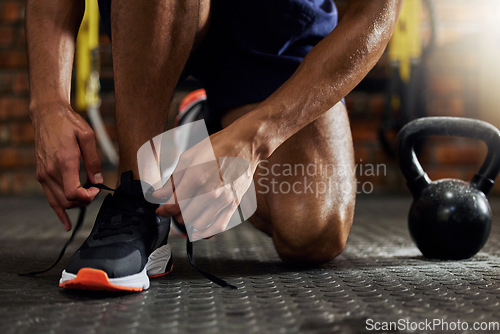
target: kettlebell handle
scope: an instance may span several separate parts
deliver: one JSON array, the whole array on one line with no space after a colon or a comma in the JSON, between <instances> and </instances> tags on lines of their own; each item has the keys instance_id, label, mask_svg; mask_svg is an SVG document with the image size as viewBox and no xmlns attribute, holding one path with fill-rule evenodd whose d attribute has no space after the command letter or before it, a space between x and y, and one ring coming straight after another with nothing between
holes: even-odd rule
<instances>
[{"instance_id":1,"label":"kettlebell handle","mask_svg":"<svg viewBox=\"0 0 500 334\"><path fill-rule=\"evenodd\" d=\"M471 186L479 190L487 195L494 185L494 181L498 174L500 167L500 131L494 126L486 122L474 119L454 117L423 117L415 120L409 123L402 128L397 137L397 148L399 164L406 179L408 187L414 198L419 197L420 193L431 181L423 169L416 156L414 149L414 145L417 139L430 136L450 136L474 138L484 141L488 148L487 156L479 171L470 182Z\"/></svg>"}]
</instances>

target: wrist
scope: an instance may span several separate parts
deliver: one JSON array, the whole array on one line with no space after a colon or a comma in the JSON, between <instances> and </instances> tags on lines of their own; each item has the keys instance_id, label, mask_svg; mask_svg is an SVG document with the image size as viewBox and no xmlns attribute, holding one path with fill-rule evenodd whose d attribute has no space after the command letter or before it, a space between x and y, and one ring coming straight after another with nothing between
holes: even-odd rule
<instances>
[{"instance_id":1,"label":"wrist","mask_svg":"<svg viewBox=\"0 0 500 334\"><path fill-rule=\"evenodd\" d=\"M66 99L62 98L46 98L40 99L34 98L30 98L29 109L29 114L31 118L38 116L47 112L51 110L56 110L62 108L66 110L71 110L72 109L70 101Z\"/></svg>"},{"instance_id":2,"label":"wrist","mask_svg":"<svg viewBox=\"0 0 500 334\"><path fill-rule=\"evenodd\" d=\"M240 138L249 144L252 160L258 163L269 158L276 148L283 142L279 140L279 136L276 130L269 122L264 121L254 116L253 112L243 116L232 124L239 134Z\"/></svg>"}]
</instances>

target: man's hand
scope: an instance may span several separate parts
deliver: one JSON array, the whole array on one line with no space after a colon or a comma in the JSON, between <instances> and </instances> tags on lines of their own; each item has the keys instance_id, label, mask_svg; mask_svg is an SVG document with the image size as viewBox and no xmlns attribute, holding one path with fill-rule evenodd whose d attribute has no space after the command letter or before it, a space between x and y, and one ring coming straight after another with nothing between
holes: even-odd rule
<instances>
[{"instance_id":1,"label":"man's hand","mask_svg":"<svg viewBox=\"0 0 500 334\"><path fill-rule=\"evenodd\" d=\"M49 203L68 232L71 228L71 223L65 210L69 208L84 206L91 202L100 190L96 188L86 189L82 187L79 177L80 161L82 156L88 178L93 183L103 183L100 161L97 153L94 132L81 116L74 112L70 106L53 104L44 106L32 114L32 120L35 131L35 138L37 162L37 168L36 175L43 188Z\"/></svg>"},{"instance_id":2,"label":"man's hand","mask_svg":"<svg viewBox=\"0 0 500 334\"><path fill-rule=\"evenodd\" d=\"M219 132L206 139L182 154L173 175L163 188L154 193L154 197L168 199L166 204L157 209L158 214L164 216L173 216L176 220L193 228L191 237L192 241L210 237L218 233L225 231L243 196L250 186L259 160L252 155L252 142L241 136L242 130L233 126Z\"/></svg>"}]
</instances>

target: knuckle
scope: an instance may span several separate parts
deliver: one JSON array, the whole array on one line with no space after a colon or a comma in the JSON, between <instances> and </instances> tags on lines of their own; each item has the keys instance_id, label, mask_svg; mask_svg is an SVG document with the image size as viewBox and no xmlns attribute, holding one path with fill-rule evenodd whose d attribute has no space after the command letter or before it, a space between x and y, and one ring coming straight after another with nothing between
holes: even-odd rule
<instances>
[{"instance_id":1,"label":"knuckle","mask_svg":"<svg viewBox=\"0 0 500 334\"><path fill-rule=\"evenodd\" d=\"M75 163L75 159L77 159L77 155L73 153L63 152L58 152L56 155L56 160L58 164L59 165L65 167L72 165Z\"/></svg>"},{"instance_id":2,"label":"knuckle","mask_svg":"<svg viewBox=\"0 0 500 334\"><path fill-rule=\"evenodd\" d=\"M62 164L67 159L67 155L63 152L65 151L58 151L55 156L55 159L58 164Z\"/></svg>"},{"instance_id":3,"label":"knuckle","mask_svg":"<svg viewBox=\"0 0 500 334\"><path fill-rule=\"evenodd\" d=\"M211 201L215 201L219 199L221 195L219 191L217 189L210 191L207 195L208 199Z\"/></svg>"},{"instance_id":4,"label":"knuckle","mask_svg":"<svg viewBox=\"0 0 500 334\"><path fill-rule=\"evenodd\" d=\"M86 200L86 198L79 193L78 189L70 189L64 192L67 200L70 201L79 201ZM69 203L68 205L70 205Z\"/></svg>"},{"instance_id":5,"label":"knuckle","mask_svg":"<svg viewBox=\"0 0 500 334\"><path fill-rule=\"evenodd\" d=\"M80 132L80 138L84 140L93 140L94 138L94 131L90 128L86 128Z\"/></svg>"},{"instance_id":6,"label":"knuckle","mask_svg":"<svg viewBox=\"0 0 500 334\"><path fill-rule=\"evenodd\" d=\"M185 151L181 153L180 158L179 156L180 161L183 161L189 159L189 151Z\"/></svg>"},{"instance_id":7,"label":"knuckle","mask_svg":"<svg viewBox=\"0 0 500 334\"><path fill-rule=\"evenodd\" d=\"M202 186L207 184L207 176L204 174L199 174L198 177L194 178L194 186L197 187L202 187Z\"/></svg>"},{"instance_id":8,"label":"knuckle","mask_svg":"<svg viewBox=\"0 0 500 334\"><path fill-rule=\"evenodd\" d=\"M77 194L75 190L73 189L69 189L71 190L65 190L65 195L66 199L70 201L74 201L77 197Z\"/></svg>"},{"instance_id":9,"label":"knuckle","mask_svg":"<svg viewBox=\"0 0 500 334\"><path fill-rule=\"evenodd\" d=\"M39 183L43 183L45 181L46 177L46 176L45 172L41 170L37 170L36 173L36 179Z\"/></svg>"},{"instance_id":10,"label":"knuckle","mask_svg":"<svg viewBox=\"0 0 500 334\"><path fill-rule=\"evenodd\" d=\"M233 202L233 195L231 191L226 191L228 190L224 191L221 197L224 203L229 203Z\"/></svg>"},{"instance_id":11,"label":"knuckle","mask_svg":"<svg viewBox=\"0 0 500 334\"><path fill-rule=\"evenodd\" d=\"M54 164L50 164L46 166L45 169L44 173L41 175L45 177L43 178L46 179L50 177L56 177L57 175L57 169L55 165Z\"/></svg>"},{"instance_id":12,"label":"knuckle","mask_svg":"<svg viewBox=\"0 0 500 334\"><path fill-rule=\"evenodd\" d=\"M214 189L213 193L216 198L220 197L224 193L224 189L223 187L219 187L215 189Z\"/></svg>"}]
</instances>

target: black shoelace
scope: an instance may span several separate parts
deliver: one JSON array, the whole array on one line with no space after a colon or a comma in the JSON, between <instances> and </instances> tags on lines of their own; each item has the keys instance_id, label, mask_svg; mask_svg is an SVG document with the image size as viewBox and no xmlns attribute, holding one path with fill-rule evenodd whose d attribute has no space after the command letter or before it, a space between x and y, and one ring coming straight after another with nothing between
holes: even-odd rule
<instances>
[{"instance_id":1,"label":"black shoelace","mask_svg":"<svg viewBox=\"0 0 500 334\"><path fill-rule=\"evenodd\" d=\"M64 255L67 248L71 243L83 224L87 207L81 207L80 210L75 227L70 237L61 250L55 262L50 266L42 270L17 274L20 276L33 276L47 272L53 269L60 261ZM209 280L222 287L227 287L233 289L237 289L237 287L214 275L202 270L194 263L192 241L191 243L187 237L186 250L188 259L192 267ZM121 228L118 223L116 226L109 226L99 231L100 237L105 237L113 234ZM116 190L103 184L86 184L82 187L86 188L95 187L102 190L113 191Z\"/></svg>"}]
</instances>

